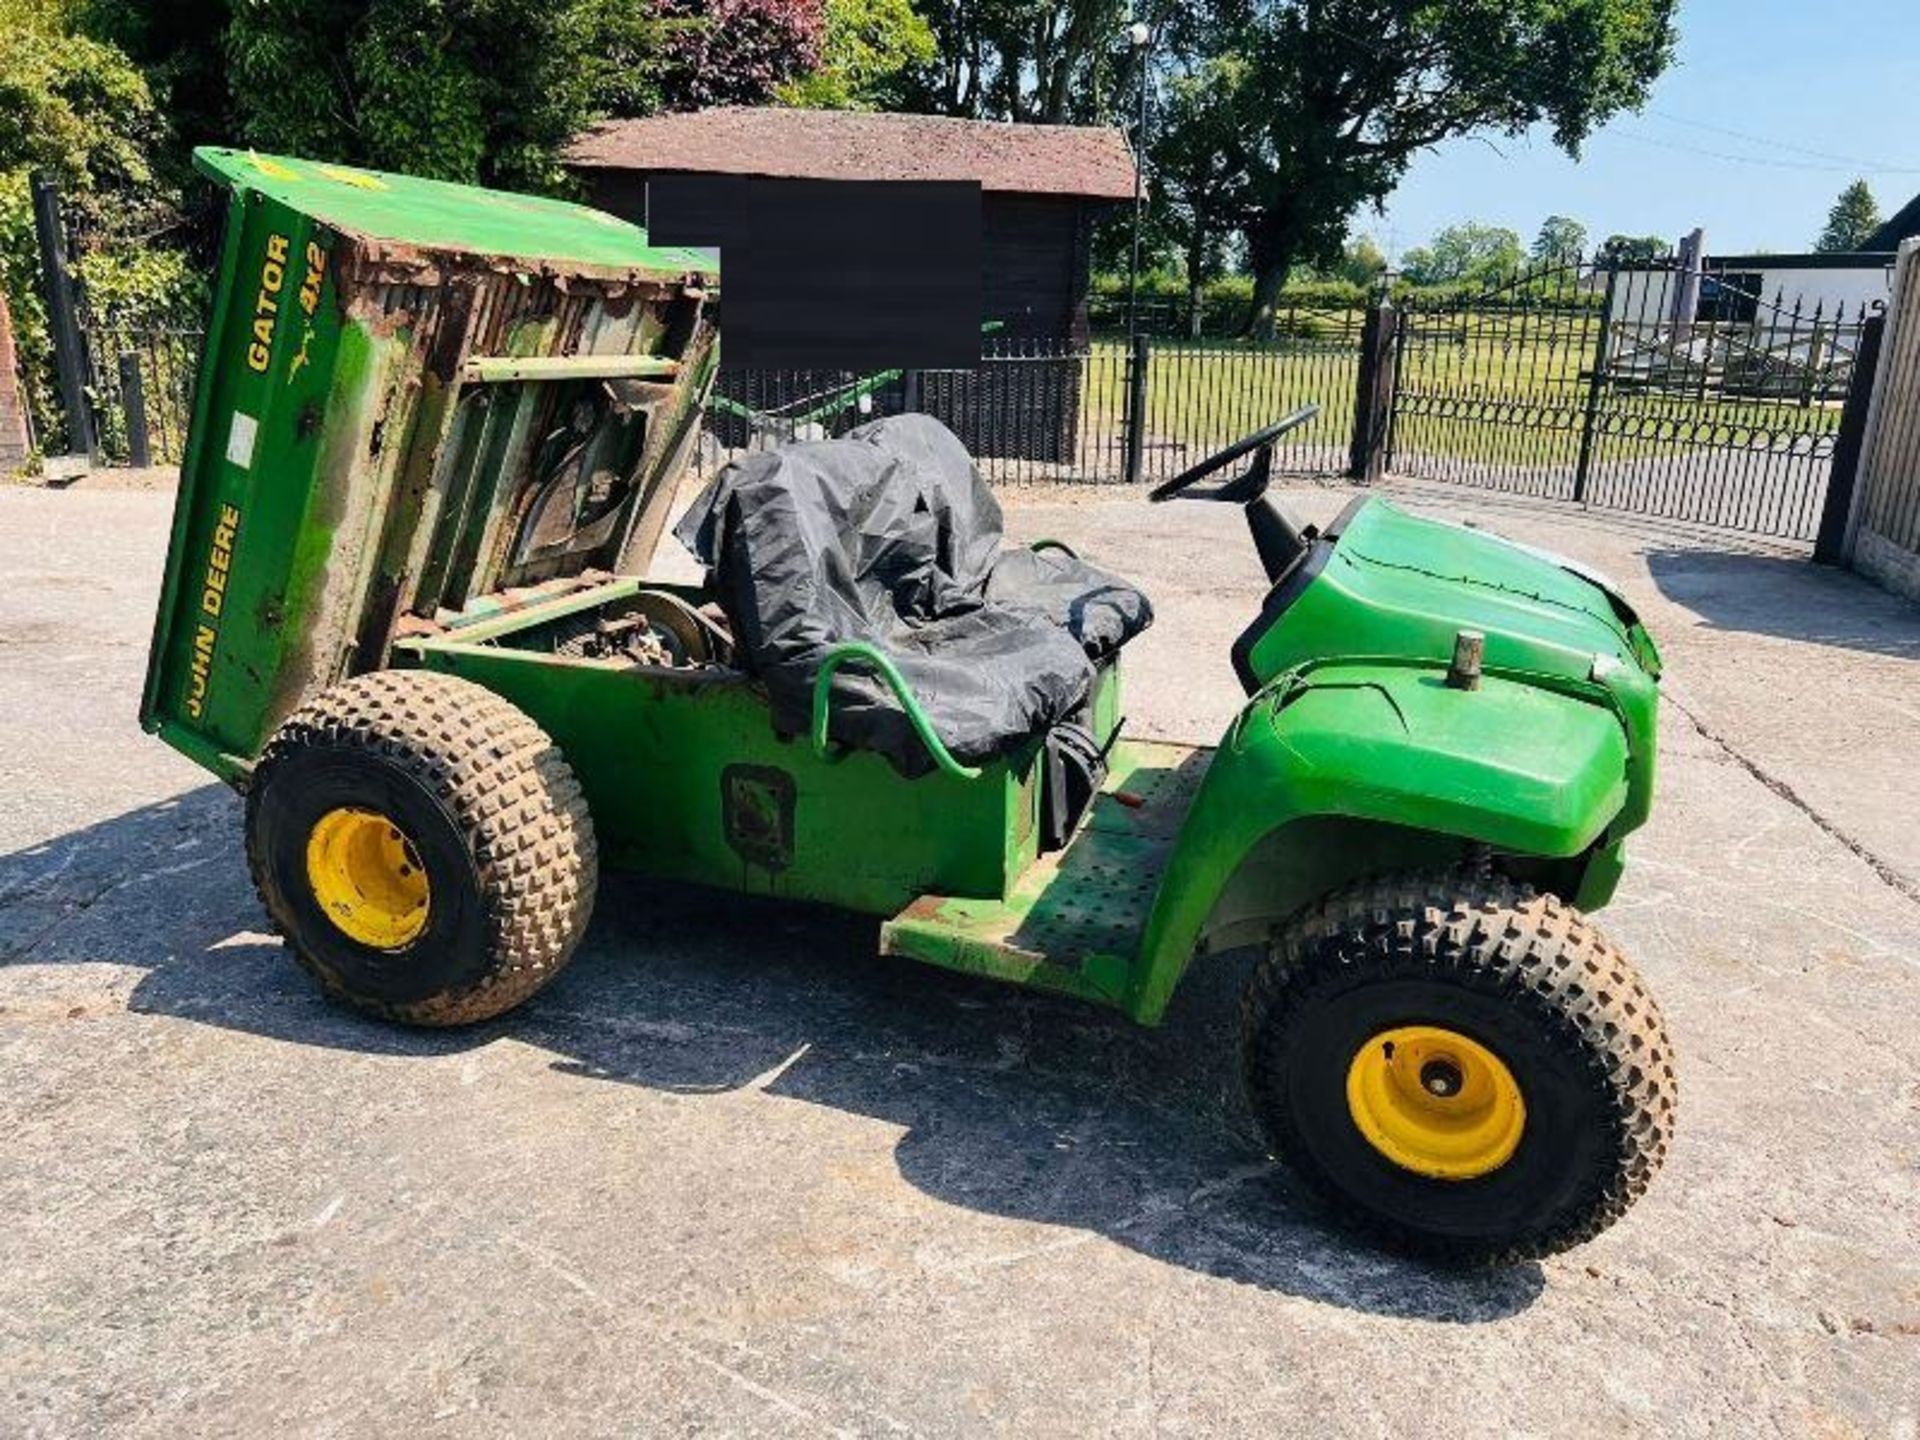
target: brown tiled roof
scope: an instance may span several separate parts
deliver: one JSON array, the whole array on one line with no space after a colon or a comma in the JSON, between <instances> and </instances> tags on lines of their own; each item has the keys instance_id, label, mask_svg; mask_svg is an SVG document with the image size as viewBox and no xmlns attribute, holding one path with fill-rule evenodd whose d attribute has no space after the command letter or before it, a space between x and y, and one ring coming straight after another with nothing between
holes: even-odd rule
<instances>
[{"instance_id":1,"label":"brown tiled roof","mask_svg":"<svg viewBox=\"0 0 1920 1440\"><path fill-rule=\"evenodd\" d=\"M577 138L568 150L567 162L578 168L759 175L789 178L950 180L978 180L984 191L1059 194L1118 200L1132 197L1134 181L1133 155L1118 128L1015 124L902 114L743 107L725 107L696 112L608 122Z\"/></svg>"}]
</instances>

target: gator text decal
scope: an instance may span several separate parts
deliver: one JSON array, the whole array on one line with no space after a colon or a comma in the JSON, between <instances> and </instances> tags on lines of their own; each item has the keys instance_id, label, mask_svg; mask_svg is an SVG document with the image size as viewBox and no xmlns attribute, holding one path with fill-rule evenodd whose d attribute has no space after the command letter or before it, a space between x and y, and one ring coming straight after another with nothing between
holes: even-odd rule
<instances>
[{"instance_id":1,"label":"gator text decal","mask_svg":"<svg viewBox=\"0 0 1920 1440\"><path fill-rule=\"evenodd\" d=\"M263 373L268 369L273 339L280 308L280 295L285 283L289 241L284 235L273 234L268 237L251 324L251 340L247 353L248 366L254 371Z\"/></svg>"}]
</instances>

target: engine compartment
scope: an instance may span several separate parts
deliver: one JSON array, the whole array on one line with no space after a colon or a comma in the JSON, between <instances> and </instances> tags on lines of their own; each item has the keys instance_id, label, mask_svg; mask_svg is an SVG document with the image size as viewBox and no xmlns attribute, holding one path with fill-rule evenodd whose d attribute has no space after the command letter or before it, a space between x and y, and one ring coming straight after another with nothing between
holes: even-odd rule
<instances>
[{"instance_id":1,"label":"engine compartment","mask_svg":"<svg viewBox=\"0 0 1920 1440\"><path fill-rule=\"evenodd\" d=\"M671 590L647 588L625 596L500 635L492 643L501 647L618 666L673 670L735 670L735 648L724 617L714 604L698 605Z\"/></svg>"}]
</instances>

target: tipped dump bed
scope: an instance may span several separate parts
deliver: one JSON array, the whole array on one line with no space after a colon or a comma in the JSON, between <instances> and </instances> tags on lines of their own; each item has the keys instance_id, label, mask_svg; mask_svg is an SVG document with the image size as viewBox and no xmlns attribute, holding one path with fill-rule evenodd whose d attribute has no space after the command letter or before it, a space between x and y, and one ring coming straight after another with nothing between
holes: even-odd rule
<instances>
[{"instance_id":1,"label":"tipped dump bed","mask_svg":"<svg viewBox=\"0 0 1920 1440\"><path fill-rule=\"evenodd\" d=\"M579 205L251 152L201 149L197 168L230 188L229 210L142 709L143 724L228 778L239 778L276 724L310 692L385 662L394 635L494 591L642 560L659 536L716 361L712 261L695 250L651 246L641 228Z\"/></svg>"}]
</instances>

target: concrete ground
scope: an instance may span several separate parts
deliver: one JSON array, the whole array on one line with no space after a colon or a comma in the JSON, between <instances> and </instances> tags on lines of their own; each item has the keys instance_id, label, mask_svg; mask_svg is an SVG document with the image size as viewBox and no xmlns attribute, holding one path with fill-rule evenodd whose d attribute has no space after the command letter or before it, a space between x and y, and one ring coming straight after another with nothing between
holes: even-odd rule
<instances>
[{"instance_id":1,"label":"concrete ground","mask_svg":"<svg viewBox=\"0 0 1920 1440\"><path fill-rule=\"evenodd\" d=\"M518 1014L464 1033L410 1034L325 1006L261 931L241 860L238 804L133 723L170 502L165 493L0 489L0 1433L8 1435L802 1433L1707 1434L1913 1437L1920 1422L1920 1135L1920 611L1786 551L1459 491L1399 488L1402 498L1614 569L1650 619L1670 662L1661 802L1604 925L1638 961L1663 1003L1683 1066L1679 1140L1650 1196L1595 1244L1543 1264L1462 1276L1386 1258L1329 1229L1224 1111L1226 1032L1245 962L1223 956L1196 971L1165 1030L875 957L871 924L608 881L587 946L566 976ZM1061 536L1147 585L1161 618L1132 654L1133 723L1144 733L1215 735L1237 703L1225 649L1261 593L1249 544L1226 508L1032 492L1010 498L1016 532ZM1330 515L1343 491L1294 496L1309 516Z\"/></svg>"}]
</instances>

